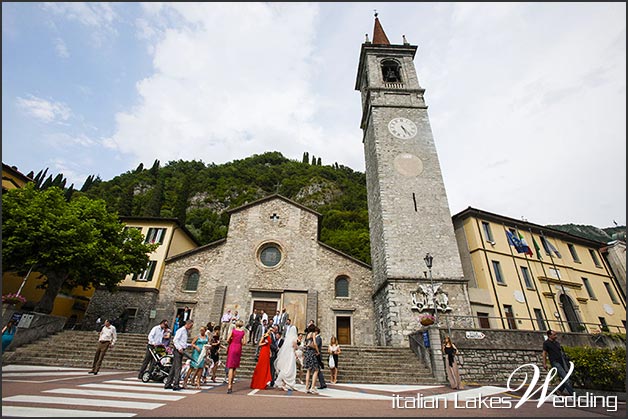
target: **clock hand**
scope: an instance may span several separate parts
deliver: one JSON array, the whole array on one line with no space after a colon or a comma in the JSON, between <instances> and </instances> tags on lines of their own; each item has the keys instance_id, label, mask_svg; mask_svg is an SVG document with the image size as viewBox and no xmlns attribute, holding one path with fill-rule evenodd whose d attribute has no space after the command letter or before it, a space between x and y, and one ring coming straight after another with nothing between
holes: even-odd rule
<instances>
[{"instance_id":1,"label":"clock hand","mask_svg":"<svg viewBox=\"0 0 628 419\"><path fill-rule=\"evenodd\" d=\"M406 128L402 125L400 125L400 126L405 133L409 135L410 134L408 130L406 130Z\"/></svg>"}]
</instances>

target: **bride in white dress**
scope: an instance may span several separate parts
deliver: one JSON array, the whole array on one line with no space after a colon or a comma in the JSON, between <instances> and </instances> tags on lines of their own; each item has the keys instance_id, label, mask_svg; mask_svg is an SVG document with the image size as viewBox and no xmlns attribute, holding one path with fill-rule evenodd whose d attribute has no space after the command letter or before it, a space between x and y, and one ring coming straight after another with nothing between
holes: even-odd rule
<instances>
[{"instance_id":1,"label":"bride in white dress","mask_svg":"<svg viewBox=\"0 0 628 419\"><path fill-rule=\"evenodd\" d=\"M294 390L297 368L296 364L297 334L296 327L290 327L285 337L282 345L278 352L275 362L275 369L278 371L276 379L276 385L281 387L285 391Z\"/></svg>"}]
</instances>

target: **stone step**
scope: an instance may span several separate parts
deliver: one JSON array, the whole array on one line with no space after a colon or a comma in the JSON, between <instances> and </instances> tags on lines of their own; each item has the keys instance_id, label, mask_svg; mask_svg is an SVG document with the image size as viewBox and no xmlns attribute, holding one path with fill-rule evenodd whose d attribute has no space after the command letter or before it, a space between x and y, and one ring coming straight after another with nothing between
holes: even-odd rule
<instances>
[{"instance_id":1,"label":"stone step","mask_svg":"<svg viewBox=\"0 0 628 419\"><path fill-rule=\"evenodd\" d=\"M409 348L375 347L361 347L343 346L339 361L340 367L338 376L339 382L360 382L402 384L437 384L430 371L414 354ZM5 365L11 363L90 368L96 348L97 331L65 331L5 353L2 360ZM141 364L146 348L146 334L121 333L114 348L107 353L103 362L102 370L111 369L137 371ZM255 345L244 345L240 368L236 375L241 378L251 378L256 363L254 355L256 350ZM322 349L325 365L327 361L326 345ZM329 370L326 365L323 371L328 380ZM225 361L225 355L222 351L221 358Z\"/></svg>"}]
</instances>

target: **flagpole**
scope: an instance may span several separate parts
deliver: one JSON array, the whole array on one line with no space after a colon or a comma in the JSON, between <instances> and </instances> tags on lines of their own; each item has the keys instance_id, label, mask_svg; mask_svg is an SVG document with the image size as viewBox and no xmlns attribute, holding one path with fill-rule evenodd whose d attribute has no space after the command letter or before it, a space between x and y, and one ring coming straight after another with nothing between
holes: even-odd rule
<instances>
[{"instance_id":1,"label":"flagpole","mask_svg":"<svg viewBox=\"0 0 628 419\"><path fill-rule=\"evenodd\" d=\"M28 278L34 267L37 262L36 262L31 265L31 266L25 277L24 277L22 282L17 292L18 296L19 295L22 290Z\"/></svg>"},{"instance_id":2,"label":"flagpole","mask_svg":"<svg viewBox=\"0 0 628 419\"><path fill-rule=\"evenodd\" d=\"M523 285L521 281L521 276L520 276L516 258L512 250L512 247L509 242L509 248L514 267L516 272L521 290L524 296L526 307L533 330L534 328L534 321L531 314L530 309L526 295ZM502 221L502 225L505 231L507 231L505 224ZM514 227L518 230L517 226ZM506 235L508 240L507 233Z\"/></svg>"}]
</instances>

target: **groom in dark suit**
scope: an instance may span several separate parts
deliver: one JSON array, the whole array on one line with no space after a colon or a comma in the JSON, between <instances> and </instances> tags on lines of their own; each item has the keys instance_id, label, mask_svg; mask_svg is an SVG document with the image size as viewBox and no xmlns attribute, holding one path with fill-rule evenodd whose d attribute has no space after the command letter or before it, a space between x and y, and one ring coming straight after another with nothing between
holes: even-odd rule
<instances>
[{"instance_id":1,"label":"groom in dark suit","mask_svg":"<svg viewBox=\"0 0 628 419\"><path fill-rule=\"evenodd\" d=\"M279 348L279 339L280 337L278 333L278 326L274 324L271 328L270 338L271 338L270 348L271 354L270 361L271 377L271 381L269 385L270 389L271 388L275 387L275 381L277 373L274 366L277 356Z\"/></svg>"}]
</instances>

